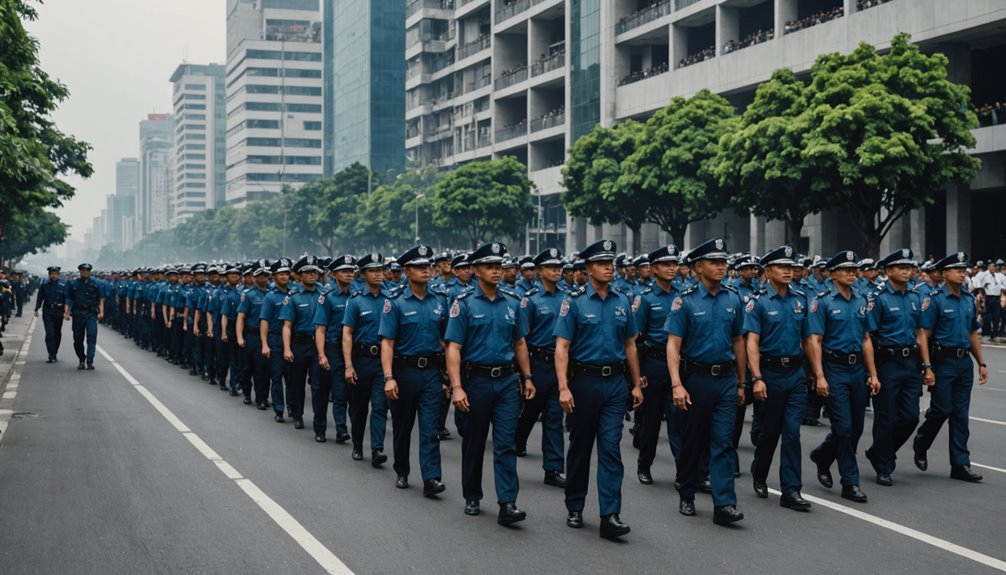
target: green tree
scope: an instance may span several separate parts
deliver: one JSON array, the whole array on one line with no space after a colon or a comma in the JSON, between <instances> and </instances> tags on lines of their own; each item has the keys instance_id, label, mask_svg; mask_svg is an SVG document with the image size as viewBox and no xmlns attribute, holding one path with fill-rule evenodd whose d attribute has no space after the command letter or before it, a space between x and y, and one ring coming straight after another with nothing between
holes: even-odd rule
<instances>
[{"instance_id":1,"label":"green tree","mask_svg":"<svg viewBox=\"0 0 1006 575\"><path fill-rule=\"evenodd\" d=\"M805 217L828 207L820 194L811 193L811 179L815 166L803 155L805 139L813 127L807 109L806 86L788 69L778 69L770 80L757 88L754 100L743 113L735 129L726 133L720 143L715 172L721 186L731 189L731 202L735 207L765 218L785 222L787 242L795 246L799 244Z\"/></svg>"},{"instance_id":2,"label":"green tree","mask_svg":"<svg viewBox=\"0 0 1006 575\"><path fill-rule=\"evenodd\" d=\"M358 211L360 204L373 186L379 183L367 168L358 163L354 163L328 179L321 180L305 185L296 192L299 199L296 208L307 209L309 213L307 220L317 242L330 254L335 255L337 250L344 250L356 240Z\"/></svg>"},{"instance_id":3,"label":"green tree","mask_svg":"<svg viewBox=\"0 0 1006 575\"><path fill-rule=\"evenodd\" d=\"M19 209L8 215L8 219L11 223L6 234L0 242L0 254L9 261L12 267L27 255L39 253L48 247L63 243L68 235L69 228L55 213L37 208L26 211Z\"/></svg>"},{"instance_id":4,"label":"green tree","mask_svg":"<svg viewBox=\"0 0 1006 575\"><path fill-rule=\"evenodd\" d=\"M527 177L526 167L516 159L508 156L497 160L474 162L464 165L448 175L436 185L432 200L434 223L443 228L453 227L462 230L472 249L477 248L480 242L490 239L519 239L523 233L526 223L533 212L533 206L530 191L534 185Z\"/></svg>"},{"instance_id":5,"label":"green tree","mask_svg":"<svg viewBox=\"0 0 1006 575\"><path fill-rule=\"evenodd\" d=\"M644 130L643 124L629 120L609 128L598 125L590 132L578 139L569 151L568 158L562 172L562 184L565 190L562 200L567 212L574 217L584 217L593 225L624 223L633 233L633 251L639 253L641 239L640 228L647 218L648 208L642 190L637 183L624 187L619 184L625 161L637 148Z\"/></svg>"},{"instance_id":6,"label":"green tree","mask_svg":"<svg viewBox=\"0 0 1006 575\"><path fill-rule=\"evenodd\" d=\"M727 100L705 89L688 99L677 97L648 120L636 150L623 163L617 185L624 190L637 189L642 191L641 199L647 207L647 221L658 224L664 231L670 234L677 245L683 245L685 232L689 223L714 217L725 203L725 193L714 173L715 163L720 138L736 126L736 112Z\"/></svg>"},{"instance_id":7,"label":"green tree","mask_svg":"<svg viewBox=\"0 0 1006 575\"><path fill-rule=\"evenodd\" d=\"M65 86L50 78L39 66L37 41L28 34L22 20L33 20L38 16L33 7L21 0L0 0L0 240L6 236L18 213L39 215L41 209L59 206L74 195L74 188L62 178L68 175L90 176L93 170L86 157L91 146L62 133L51 120L51 113L70 95Z\"/></svg>"},{"instance_id":8,"label":"green tree","mask_svg":"<svg viewBox=\"0 0 1006 575\"><path fill-rule=\"evenodd\" d=\"M808 119L812 129L806 136L803 160L814 168L810 171L810 190L825 197L827 205L848 207L866 255L877 257L881 241L897 220L910 210L932 203L935 193L950 182L970 182L981 163L965 152L976 143L970 131L979 125L972 110L969 88L947 79L947 57L941 53L923 54L904 33L895 36L887 53L881 55L873 46L863 43L849 55L827 54L819 57L812 68L811 81L807 89Z\"/></svg>"}]
</instances>

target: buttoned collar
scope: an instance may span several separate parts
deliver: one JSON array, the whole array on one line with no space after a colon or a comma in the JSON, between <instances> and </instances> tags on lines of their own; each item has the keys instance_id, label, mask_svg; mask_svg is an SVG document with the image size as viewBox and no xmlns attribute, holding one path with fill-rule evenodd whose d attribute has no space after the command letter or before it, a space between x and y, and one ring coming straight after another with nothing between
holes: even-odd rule
<instances>
[{"instance_id":1,"label":"buttoned collar","mask_svg":"<svg viewBox=\"0 0 1006 575\"><path fill-rule=\"evenodd\" d=\"M765 289L770 298L783 298L793 294L792 289L787 290L786 296L784 296L776 290L773 286L771 282L765 282Z\"/></svg>"},{"instance_id":2,"label":"buttoned collar","mask_svg":"<svg viewBox=\"0 0 1006 575\"><path fill-rule=\"evenodd\" d=\"M482 299L491 303L501 299L505 296L500 292L498 286L497 289L496 298L493 300L489 300L478 281L472 282L474 292L473 293L473 297L477 297Z\"/></svg>"},{"instance_id":3,"label":"buttoned collar","mask_svg":"<svg viewBox=\"0 0 1006 575\"><path fill-rule=\"evenodd\" d=\"M719 296L720 293L727 290L721 286L714 295L700 279L696 285L697 285L697 289L701 297L710 297L714 298Z\"/></svg>"},{"instance_id":4,"label":"buttoned collar","mask_svg":"<svg viewBox=\"0 0 1006 575\"><path fill-rule=\"evenodd\" d=\"M908 290L908 285L905 286L904 291L900 292L894 289L893 285L889 282L884 284L883 290L887 292L894 295L905 295Z\"/></svg>"}]
</instances>

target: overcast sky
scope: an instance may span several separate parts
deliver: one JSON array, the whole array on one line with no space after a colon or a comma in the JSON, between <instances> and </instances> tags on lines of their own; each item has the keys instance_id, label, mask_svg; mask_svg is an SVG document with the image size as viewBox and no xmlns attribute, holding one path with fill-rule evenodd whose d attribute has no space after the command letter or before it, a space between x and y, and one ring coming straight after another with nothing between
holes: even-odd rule
<instances>
[{"instance_id":1,"label":"overcast sky","mask_svg":"<svg viewBox=\"0 0 1006 575\"><path fill-rule=\"evenodd\" d=\"M41 64L48 73L68 86L71 95L54 116L63 131L89 142L94 148L90 157L96 173L87 181L76 181L77 196L57 213L72 226L71 236L79 241L105 205L105 197L114 192L116 161L123 157L135 157L138 153L138 122L151 112L167 113L171 111L171 74L180 63L224 63L226 47L225 0L47 0L39 8L39 20L28 24L29 31L40 41Z\"/></svg>"}]
</instances>

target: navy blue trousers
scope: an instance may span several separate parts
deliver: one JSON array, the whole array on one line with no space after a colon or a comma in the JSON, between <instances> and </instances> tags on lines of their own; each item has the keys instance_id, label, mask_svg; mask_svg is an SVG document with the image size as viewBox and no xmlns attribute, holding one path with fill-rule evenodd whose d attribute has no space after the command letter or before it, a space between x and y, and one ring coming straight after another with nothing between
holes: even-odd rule
<instances>
[{"instance_id":1,"label":"navy blue trousers","mask_svg":"<svg viewBox=\"0 0 1006 575\"><path fill-rule=\"evenodd\" d=\"M270 351L269 363L270 367L271 398L274 411L277 415L282 415L286 407L285 394L285 386L288 385L289 377L289 365L283 358L283 346L281 336L277 335L269 335L267 341Z\"/></svg>"},{"instance_id":2,"label":"navy blue trousers","mask_svg":"<svg viewBox=\"0 0 1006 575\"><path fill-rule=\"evenodd\" d=\"M58 310L53 311L43 311L42 314L43 325L45 330L45 343L48 356L53 357L57 356L61 342L62 332L62 327L64 319L64 314Z\"/></svg>"},{"instance_id":3,"label":"navy blue trousers","mask_svg":"<svg viewBox=\"0 0 1006 575\"><path fill-rule=\"evenodd\" d=\"M919 421L920 400L922 392L922 381L918 358L913 355L907 358L886 359L878 362L877 367L882 389L872 399L874 415L872 432L873 442L871 447L864 452L873 465L877 473L890 474L894 472L896 464L896 453L914 434Z\"/></svg>"},{"instance_id":4,"label":"navy blue trousers","mask_svg":"<svg viewBox=\"0 0 1006 575\"><path fill-rule=\"evenodd\" d=\"M559 392L554 363L533 357L532 364L533 383L536 389L535 397L524 402L522 411L517 426L516 444L525 448L532 429L540 416L542 421L542 434L543 470L548 471L564 472L564 457L563 414L558 398Z\"/></svg>"},{"instance_id":5,"label":"navy blue trousers","mask_svg":"<svg viewBox=\"0 0 1006 575\"><path fill-rule=\"evenodd\" d=\"M690 396L692 404L681 416L683 427L681 431L682 443L678 469L679 493L683 499L693 499L698 483L704 478L703 467L704 458L708 457L713 500L715 506L737 505L734 484L734 468L736 460L736 450L733 444L734 427L737 413L737 379L733 374L717 377L696 373L687 374L683 383Z\"/></svg>"},{"instance_id":6,"label":"navy blue trousers","mask_svg":"<svg viewBox=\"0 0 1006 575\"><path fill-rule=\"evenodd\" d=\"M781 439L779 475L781 490L786 495L802 490L800 428L805 409L807 390L805 373L802 367L789 368L773 367L763 367L762 372L767 390L767 397L761 404L759 415L760 425L759 440L756 445L751 471L754 478L765 482L767 478L775 451Z\"/></svg>"},{"instance_id":7,"label":"navy blue trousers","mask_svg":"<svg viewBox=\"0 0 1006 575\"><path fill-rule=\"evenodd\" d=\"M383 371L380 358L371 356L359 356L353 358L353 366L357 375L357 383L347 386L350 406L349 413L351 424L351 435L354 448L362 450L369 410L370 430L370 449L375 450L383 450L387 423L388 402L384 392Z\"/></svg>"},{"instance_id":8,"label":"navy blue trousers","mask_svg":"<svg viewBox=\"0 0 1006 575\"><path fill-rule=\"evenodd\" d=\"M642 374L647 380L647 386L642 389L644 399L643 403L636 412L636 417L640 424L637 433L639 445L639 452L637 460L637 469L641 471L648 471L653 463L660 437L661 426L666 415L669 420L669 413L667 405L670 388L670 379L666 359L657 355L643 354L641 365ZM669 429L673 424L668 422Z\"/></svg>"},{"instance_id":9,"label":"navy blue trousers","mask_svg":"<svg viewBox=\"0 0 1006 575\"><path fill-rule=\"evenodd\" d=\"M812 458L818 463L829 466L837 460L842 486L859 485L860 479L856 451L864 429L865 411L869 397L865 371L862 365L850 366L826 362L823 367L826 378L829 384L829 396L826 400L830 415L831 430L823 442L811 452Z\"/></svg>"},{"instance_id":10,"label":"navy blue trousers","mask_svg":"<svg viewBox=\"0 0 1006 575\"><path fill-rule=\"evenodd\" d=\"M936 383L931 390L931 404L925 415L925 420L919 428L914 443L915 451L927 451L932 445L944 422L949 419L949 449L951 465L970 465L970 453L967 446L969 435L969 409L974 377L972 359L968 356L963 358L947 358L934 365Z\"/></svg>"},{"instance_id":11,"label":"navy blue trousers","mask_svg":"<svg viewBox=\"0 0 1006 575\"><path fill-rule=\"evenodd\" d=\"M78 310L73 312L72 319L72 328L75 353L80 361L84 361L93 362L96 350L97 324L97 314L94 312L86 312ZM86 336L86 351L85 348L85 334Z\"/></svg>"},{"instance_id":12,"label":"navy blue trousers","mask_svg":"<svg viewBox=\"0 0 1006 575\"><path fill-rule=\"evenodd\" d=\"M435 368L431 369L422 369L407 367L395 368L394 373L398 386L398 400L391 402L394 448L394 470L398 476L408 476L410 472L410 456L412 432L418 415L419 425L419 462L423 480L442 479L440 446L437 434L437 426L442 387L439 371Z\"/></svg>"},{"instance_id":13,"label":"navy blue trousers","mask_svg":"<svg viewBox=\"0 0 1006 575\"><path fill-rule=\"evenodd\" d=\"M245 347L242 351L243 359L242 391L245 397L251 397L253 390L256 404L261 404L268 401L270 386L270 360L261 355L262 346L261 339L256 329L245 333Z\"/></svg>"},{"instance_id":14,"label":"navy blue trousers","mask_svg":"<svg viewBox=\"0 0 1006 575\"><path fill-rule=\"evenodd\" d=\"M583 511L588 490L591 457L596 440L598 467L596 480L598 493L600 516L621 513L621 489L624 473L624 467L621 459L620 444L628 391L623 373L616 373L606 377L576 372L569 384L576 408L570 414L572 421L567 459L567 486L565 490L565 502L568 511Z\"/></svg>"},{"instance_id":15,"label":"navy blue trousers","mask_svg":"<svg viewBox=\"0 0 1006 575\"><path fill-rule=\"evenodd\" d=\"M500 504L516 501L519 485L517 474L515 440L517 423L520 416L520 388L516 375L494 378L478 373L471 373L464 386L470 406L462 442L462 481L463 495L466 500L480 501L483 497L482 482L483 461L490 425L492 429L494 472L497 499Z\"/></svg>"}]
</instances>

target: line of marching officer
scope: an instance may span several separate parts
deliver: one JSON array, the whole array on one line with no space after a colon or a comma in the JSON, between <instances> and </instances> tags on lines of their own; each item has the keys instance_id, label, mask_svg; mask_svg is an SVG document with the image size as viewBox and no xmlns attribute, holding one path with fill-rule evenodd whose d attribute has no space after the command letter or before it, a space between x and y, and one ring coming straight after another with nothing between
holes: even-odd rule
<instances>
[{"instance_id":1,"label":"line of marching officer","mask_svg":"<svg viewBox=\"0 0 1006 575\"><path fill-rule=\"evenodd\" d=\"M432 247L416 245L393 262L405 272L402 281L390 281L383 256L262 260L248 264L138 271L115 287L121 310L118 328L207 380L263 409L273 408L275 421L302 428L306 385L311 384L315 441L326 441L328 403L333 402L338 442L352 441L352 459L361 460L368 421L372 466L382 466L387 413L392 413L394 485L409 488L412 430L419 423L419 469L427 498L445 491L440 461L442 397L449 395L462 439L462 494L467 515L481 514L483 460L490 431L499 524L511 525L527 518L519 507L516 462L536 421L542 421L544 483L564 488L568 527L583 528L592 454L596 443L600 536L622 537L631 530L620 518L623 469L620 446L626 408L637 410L637 479L648 485L663 422L668 426L681 514L696 516L695 493L706 486L713 496L713 522L727 524L744 519L736 504L738 413L751 397L759 404L752 475L755 494L768 498L768 472L776 450L780 451L781 506L805 512L811 505L802 497L800 427L809 391L826 399L832 431L810 454L822 486L833 487L832 464L838 462L843 498L864 503L856 455L870 397L875 411L872 446L865 451L880 485L892 486L897 451L911 438L915 465L925 471L928 452L943 423L949 420L951 477L977 483L967 452L969 401L975 357L981 384L989 379L979 342L975 298L963 287L967 254L954 253L936 263L929 275L941 273L943 284L908 287L915 264L911 250L899 250L875 263L887 280L862 292L854 289L860 259L846 250L828 260L829 286L815 296L796 287L794 250L784 245L757 259L766 279L743 294L724 281L729 255L724 241L716 238L691 250L686 261L673 245L648 253L650 285L634 292L615 288L615 242L600 239L577 254L586 281L564 282L562 253L549 248L530 261L538 275L518 296L506 282L507 246L495 241L450 264L472 271L463 290L431 281ZM923 423L918 427L920 396L927 387L933 397ZM691 266L692 280L680 282L679 263ZM564 450L563 411L570 441ZM181 344L172 333L181 322Z\"/></svg>"}]
</instances>

